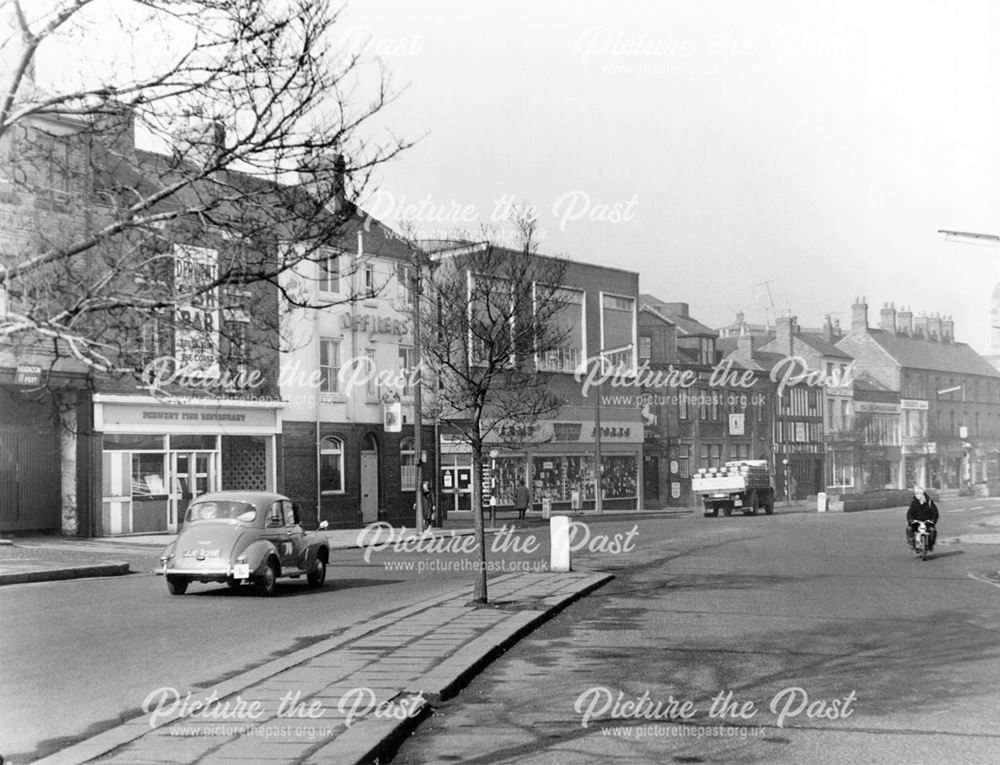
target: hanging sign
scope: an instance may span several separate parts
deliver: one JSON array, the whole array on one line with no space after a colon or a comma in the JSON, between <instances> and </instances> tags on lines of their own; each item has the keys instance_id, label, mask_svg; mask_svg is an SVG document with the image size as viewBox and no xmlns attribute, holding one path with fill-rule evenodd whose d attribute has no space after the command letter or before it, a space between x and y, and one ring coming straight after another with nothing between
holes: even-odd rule
<instances>
[{"instance_id":1,"label":"hanging sign","mask_svg":"<svg viewBox=\"0 0 1000 765\"><path fill-rule=\"evenodd\" d=\"M390 433L399 433L402 429L402 406L400 402L384 403L383 410L383 423L385 432Z\"/></svg>"}]
</instances>

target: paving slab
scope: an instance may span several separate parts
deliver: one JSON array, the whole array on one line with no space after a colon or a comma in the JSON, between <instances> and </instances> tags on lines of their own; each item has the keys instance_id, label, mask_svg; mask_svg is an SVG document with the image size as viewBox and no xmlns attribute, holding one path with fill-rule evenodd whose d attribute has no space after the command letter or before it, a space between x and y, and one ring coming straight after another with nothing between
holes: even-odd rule
<instances>
[{"instance_id":1,"label":"paving slab","mask_svg":"<svg viewBox=\"0 0 1000 765\"><path fill-rule=\"evenodd\" d=\"M436 704L455 695L472 677L524 635L568 605L611 580L611 574L584 572L508 574L489 580L490 596L503 607L470 603L468 587L414 604L207 688L191 688L193 701L215 697L216 709L245 710L255 701L260 714L243 717L194 712L184 717L175 714L158 719L146 713L38 761L42 765L75 765L82 763L184 762L199 765L214 763L383 763ZM445 638L435 633L445 624L464 627ZM437 638L430 653L430 637Z\"/></svg>"}]
</instances>

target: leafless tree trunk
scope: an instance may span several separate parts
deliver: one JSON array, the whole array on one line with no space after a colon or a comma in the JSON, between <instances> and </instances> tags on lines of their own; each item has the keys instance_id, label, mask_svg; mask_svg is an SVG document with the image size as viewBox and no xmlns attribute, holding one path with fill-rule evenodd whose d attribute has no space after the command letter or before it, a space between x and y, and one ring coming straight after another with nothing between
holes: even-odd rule
<instances>
[{"instance_id":1,"label":"leafless tree trunk","mask_svg":"<svg viewBox=\"0 0 1000 765\"><path fill-rule=\"evenodd\" d=\"M523 212L518 219L524 246L518 251L494 246L491 242L463 243L430 254L436 265L427 283L425 302L429 330L424 337L424 358L436 383L434 394L441 419L472 448L472 505L479 556L473 595L474 602L487 603L485 524L483 516L482 465L487 443L517 448L523 444L523 433L530 432L540 417L555 413L564 402L551 392L545 360L548 353L562 349L567 332L553 320L561 309L566 261L535 254L533 240L534 218Z\"/></svg>"}]
</instances>

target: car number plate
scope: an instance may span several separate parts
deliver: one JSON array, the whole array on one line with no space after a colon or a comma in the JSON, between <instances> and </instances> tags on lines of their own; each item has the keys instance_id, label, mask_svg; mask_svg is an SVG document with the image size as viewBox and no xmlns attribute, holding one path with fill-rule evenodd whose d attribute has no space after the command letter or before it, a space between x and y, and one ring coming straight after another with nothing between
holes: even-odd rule
<instances>
[{"instance_id":1,"label":"car number plate","mask_svg":"<svg viewBox=\"0 0 1000 765\"><path fill-rule=\"evenodd\" d=\"M249 578L250 574L249 564L234 564L233 569L233 577L236 579L245 579Z\"/></svg>"}]
</instances>

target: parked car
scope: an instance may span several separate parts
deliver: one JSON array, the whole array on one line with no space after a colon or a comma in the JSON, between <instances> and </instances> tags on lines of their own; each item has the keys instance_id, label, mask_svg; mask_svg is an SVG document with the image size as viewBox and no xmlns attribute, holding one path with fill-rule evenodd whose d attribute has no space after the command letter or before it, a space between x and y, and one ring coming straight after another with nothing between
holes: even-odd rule
<instances>
[{"instance_id":1,"label":"parked car","mask_svg":"<svg viewBox=\"0 0 1000 765\"><path fill-rule=\"evenodd\" d=\"M232 588L251 583L260 595L273 595L277 579L286 577L298 578L304 575L310 587L318 588L324 584L329 556L329 544L325 535L314 531L305 531L300 524L296 506L285 496L269 492L225 491L198 496L189 506L180 533L161 555L158 573L165 576L169 592L175 595L183 595L191 582L224 582Z\"/></svg>"}]
</instances>

